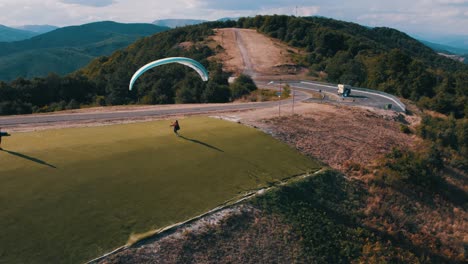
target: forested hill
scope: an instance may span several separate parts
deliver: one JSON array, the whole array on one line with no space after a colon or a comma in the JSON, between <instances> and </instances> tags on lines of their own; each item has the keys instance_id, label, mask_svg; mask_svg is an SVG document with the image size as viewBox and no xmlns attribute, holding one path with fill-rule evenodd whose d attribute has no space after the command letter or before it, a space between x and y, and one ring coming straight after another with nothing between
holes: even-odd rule
<instances>
[{"instance_id":1,"label":"forested hill","mask_svg":"<svg viewBox=\"0 0 468 264\"><path fill-rule=\"evenodd\" d=\"M150 37L143 38L123 50L118 51L107 57L101 57L93 61L86 67L70 75L63 77L51 73L46 77L29 80L20 78L8 83L0 82L0 114L21 114L35 112L44 112L75 108L85 105L110 105L136 103L155 104L205 102L226 102L232 97L227 84L227 75L222 72L220 64L208 62L208 58L215 53L205 42L208 36L214 32L207 25L199 25L185 27L159 33ZM128 84L131 76L138 68L152 60L171 56L183 56L192 58L199 61L210 70L210 82L203 83L193 70L181 65L168 65L146 73L138 80L133 91L128 91Z\"/></svg>"},{"instance_id":2,"label":"forested hill","mask_svg":"<svg viewBox=\"0 0 468 264\"><path fill-rule=\"evenodd\" d=\"M174 45L186 41L200 41L210 34L211 29L225 27L255 28L263 33L305 50L304 55L298 62L304 66L309 67L312 73L325 72L327 76L325 81L350 84L385 91L415 101L425 108L429 108L445 114L454 113L456 117L464 117L468 112L468 66L439 55L430 48L406 34L390 28L370 28L351 23L320 17L310 17L302 18L287 16L257 16L253 18L242 18L237 21L211 22L201 25L183 28L157 35L139 42L101 62L96 61L82 71L96 79L104 79L98 75L102 68L110 72L130 72L137 66L127 66L137 62L141 64L154 58L186 53L184 49L174 49ZM111 84L126 74L121 74L112 78L105 77ZM203 59L214 50L200 52Z\"/></svg>"},{"instance_id":3,"label":"forested hill","mask_svg":"<svg viewBox=\"0 0 468 264\"><path fill-rule=\"evenodd\" d=\"M68 74L84 66L94 58L104 55L108 55L117 50L125 47L132 43L139 38L157 33L169 28L148 24L127 24L105 21L76 26L60 28L52 31L26 40L14 42L0 42L0 80L10 81L19 77L30 78L40 76L44 76L51 72L59 74Z\"/></svg>"},{"instance_id":4,"label":"forested hill","mask_svg":"<svg viewBox=\"0 0 468 264\"><path fill-rule=\"evenodd\" d=\"M198 25L178 28L143 39L116 53L109 57L105 57L95 60L86 67L76 73L82 75L96 84L99 90L104 92L107 102L111 104L119 104L133 102L140 102L154 104L209 102L226 102L230 96L226 89L228 75L222 72L221 66L215 62L211 62L207 59L215 54L213 48L209 46L206 40L214 32L206 25ZM210 72L210 80L207 84L203 83L193 70L178 64L167 65L146 73L137 81L134 91L128 92L128 84L134 72L140 67L151 61L167 57L178 57L176 56L188 57L198 61L207 67ZM214 92L222 94L221 99L211 98Z\"/></svg>"},{"instance_id":5,"label":"forested hill","mask_svg":"<svg viewBox=\"0 0 468 264\"><path fill-rule=\"evenodd\" d=\"M38 34L34 32L26 30L17 29L4 26L5 25L0 25L0 42L6 42L17 41L30 38Z\"/></svg>"},{"instance_id":6,"label":"forested hill","mask_svg":"<svg viewBox=\"0 0 468 264\"><path fill-rule=\"evenodd\" d=\"M154 34L167 29L165 28L150 24L125 24L108 21L98 22L76 26L72 26L61 28L55 30L26 40L9 43L0 43L0 56L20 51L47 48L68 47L72 47L84 49L91 49L95 48L96 44L102 41L119 41L123 36L128 37L140 37Z\"/></svg>"},{"instance_id":7,"label":"forested hill","mask_svg":"<svg viewBox=\"0 0 468 264\"><path fill-rule=\"evenodd\" d=\"M263 33L288 43L293 46L303 48L307 52L300 64L308 67L314 72L324 71L327 75L326 81L338 83L347 83L358 86L381 90L418 102L422 106L447 114L453 112L458 118L468 114L468 66L439 55L425 45L403 33L389 28L370 28L351 23L320 17L308 17L300 18L288 16L258 16L251 18L241 18L237 22L213 23L213 27L229 27L234 26L246 28L255 28Z\"/></svg>"}]
</instances>

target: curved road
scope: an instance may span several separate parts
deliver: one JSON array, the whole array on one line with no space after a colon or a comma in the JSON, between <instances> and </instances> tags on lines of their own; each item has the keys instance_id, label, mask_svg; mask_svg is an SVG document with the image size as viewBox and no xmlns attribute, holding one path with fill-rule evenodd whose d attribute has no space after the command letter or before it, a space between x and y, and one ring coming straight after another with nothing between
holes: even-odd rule
<instances>
[{"instance_id":1,"label":"curved road","mask_svg":"<svg viewBox=\"0 0 468 264\"><path fill-rule=\"evenodd\" d=\"M144 110L138 109L112 112L92 113L56 113L48 114L26 115L0 117L0 127L7 128L21 125L50 124L64 122L93 121L102 121L126 119L137 119L151 117L159 117L175 115L210 113L223 112L254 109L271 107L279 105L276 100L271 102L247 103L237 103L215 104L197 105L192 107L188 106L183 108L175 109L164 109L164 106L159 107L163 109L154 109ZM353 105L364 105L378 108L382 108L387 104L391 104L396 105L394 101L379 94L370 93L365 91L359 91L352 89L352 97L342 99L335 102ZM325 100L329 99L331 94L336 94L337 87L320 83L299 82L288 82L296 92L295 100L302 101L310 99L310 96L305 93L307 91L313 91L317 92L321 90L326 95ZM293 101L290 99L281 101L281 105L289 104ZM268 86L275 87L278 83L270 82ZM405 111L395 105L395 111ZM259 85L265 85L265 83L259 83Z\"/></svg>"},{"instance_id":2,"label":"curved road","mask_svg":"<svg viewBox=\"0 0 468 264\"><path fill-rule=\"evenodd\" d=\"M406 112L406 106L399 100L395 97L391 95L382 92L369 90L370 89L356 88L352 88L351 95L345 98L337 95L337 85L316 82L304 81L299 81L297 82L290 82L291 86L299 90L321 92L325 94L325 100L329 101L333 101L345 104L352 105L360 105L367 106L384 109L388 104L392 104L392 110L399 112ZM330 96L334 97L336 100L330 100Z\"/></svg>"},{"instance_id":3,"label":"curved road","mask_svg":"<svg viewBox=\"0 0 468 264\"><path fill-rule=\"evenodd\" d=\"M211 113L256 109L277 106L279 102L271 101L270 102L248 103L237 103L215 104L197 105L192 107L188 106L183 108L175 109L164 109L164 106L160 107L163 109L156 109L142 110L137 108L133 110L117 111L113 112L91 113L57 113L47 114L23 115L0 117L0 127L5 128L18 126L20 125L49 124L65 122L94 121L105 121L125 119L138 119L150 117L161 117L175 115ZM311 98L305 93L300 93L295 98L296 100L301 101ZM289 99L287 100L281 101L281 104L288 104L293 101Z\"/></svg>"}]
</instances>

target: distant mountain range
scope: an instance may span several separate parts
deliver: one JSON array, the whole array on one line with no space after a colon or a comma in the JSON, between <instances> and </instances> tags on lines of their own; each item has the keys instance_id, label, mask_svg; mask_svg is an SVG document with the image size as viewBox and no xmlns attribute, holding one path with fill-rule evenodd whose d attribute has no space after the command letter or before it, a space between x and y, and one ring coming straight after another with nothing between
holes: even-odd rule
<instances>
[{"instance_id":1,"label":"distant mountain range","mask_svg":"<svg viewBox=\"0 0 468 264\"><path fill-rule=\"evenodd\" d=\"M423 44L429 47L441 55L452 59L458 61L468 64L468 48L461 48L453 47L448 45L438 44L423 40L420 40Z\"/></svg>"},{"instance_id":2,"label":"distant mountain range","mask_svg":"<svg viewBox=\"0 0 468 264\"><path fill-rule=\"evenodd\" d=\"M19 29L37 33L39 34L43 34L54 30L59 28L59 27L51 25L23 25L25 26L17 27L17 29Z\"/></svg>"},{"instance_id":3,"label":"distant mountain range","mask_svg":"<svg viewBox=\"0 0 468 264\"><path fill-rule=\"evenodd\" d=\"M206 20L202 20L184 19L164 19L160 20L156 20L152 23L158 26L162 26L172 28L181 27L189 25L193 25L200 24L208 21Z\"/></svg>"},{"instance_id":4,"label":"distant mountain range","mask_svg":"<svg viewBox=\"0 0 468 264\"><path fill-rule=\"evenodd\" d=\"M181 27L191 25L195 25L200 24L205 22L209 22L208 20L204 20L186 19L164 19L160 20L156 20L152 23L159 26L163 26L171 28ZM215 21L219 21L223 22L231 20L236 21L240 18L236 18L226 17L225 18L221 18Z\"/></svg>"},{"instance_id":5,"label":"distant mountain range","mask_svg":"<svg viewBox=\"0 0 468 264\"><path fill-rule=\"evenodd\" d=\"M41 34L42 34L58 29L58 27L49 25L27 25L15 28L0 25L0 42L11 42L25 40Z\"/></svg>"},{"instance_id":6,"label":"distant mountain range","mask_svg":"<svg viewBox=\"0 0 468 264\"><path fill-rule=\"evenodd\" d=\"M468 54L468 46L465 48L460 48L442 44L439 44L423 40L421 40L422 43L429 47L438 52L441 52L449 54L454 54L459 55Z\"/></svg>"},{"instance_id":7,"label":"distant mountain range","mask_svg":"<svg viewBox=\"0 0 468 264\"><path fill-rule=\"evenodd\" d=\"M166 27L162 27L150 24L123 24L109 21L86 24L79 26L73 26L56 29L50 32L36 36L26 40L11 42L0 42L0 80L6 81L10 81L19 77L30 78L40 76L44 76L51 72L54 72L61 75L69 73L78 69L84 66L94 58L99 56L108 55L117 50L126 47L141 37L148 36L169 29Z\"/></svg>"},{"instance_id":8,"label":"distant mountain range","mask_svg":"<svg viewBox=\"0 0 468 264\"><path fill-rule=\"evenodd\" d=\"M38 35L38 33L30 31L8 27L3 25L0 25L0 42L7 42L18 41L31 38L32 37Z\"/></svg>"}]
</instances>

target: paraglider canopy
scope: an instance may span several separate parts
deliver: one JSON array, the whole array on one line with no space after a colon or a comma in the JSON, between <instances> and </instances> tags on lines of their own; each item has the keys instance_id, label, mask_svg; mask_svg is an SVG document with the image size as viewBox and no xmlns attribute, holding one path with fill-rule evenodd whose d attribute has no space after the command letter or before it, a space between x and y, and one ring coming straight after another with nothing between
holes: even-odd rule
<instances>
[{"instance_id":1,"label":"paraglider canopy","mask_svg":"<svg viewBox=\"0 0 468 264\"><path fill-rule=\"evenodd\" d=\"M168 58L157 60L147 64L142 67L137 71L135 73L132 77L129 86L129 90L132 90L133 86L136 81L142 74L151 69L158 66L171 63L178 63L192 68L199 74L203 81L208 81L208 73L206 69L203 65L196 61L192 59L183 57L171 57Z\"/></svg>"}]
</instances>

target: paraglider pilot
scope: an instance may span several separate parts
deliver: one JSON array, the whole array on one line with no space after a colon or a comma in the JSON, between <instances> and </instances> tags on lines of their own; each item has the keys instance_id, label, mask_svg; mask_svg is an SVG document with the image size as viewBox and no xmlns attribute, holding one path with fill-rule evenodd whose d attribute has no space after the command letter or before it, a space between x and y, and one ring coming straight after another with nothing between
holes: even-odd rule
<instances>
[{"instance_id":1,"label":"paraglider pilot","mask_svg":"<svg viewBox=\"0 0 468 264\"><path fill-rule=\"evenodd\" d=\"M10 136L10 134L6 132L2 132L0 127L0 150L2 150L1 144L2 140L2 137L9 136Z\"/></svg>"},{"instance_id":2,"label":"paraglider pilot","mask_svg":"<svg viewBox=\"0 0 468 264\"><path fill-rule=\"evenodd\" d=\"M178 122L178 120L177 120L169 126L174 127L174 133L178 136L179 136L178 131L179 129L180 131L180 126Z\"/></svg>"}]
</instances>

